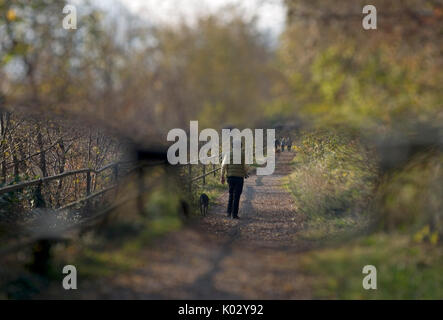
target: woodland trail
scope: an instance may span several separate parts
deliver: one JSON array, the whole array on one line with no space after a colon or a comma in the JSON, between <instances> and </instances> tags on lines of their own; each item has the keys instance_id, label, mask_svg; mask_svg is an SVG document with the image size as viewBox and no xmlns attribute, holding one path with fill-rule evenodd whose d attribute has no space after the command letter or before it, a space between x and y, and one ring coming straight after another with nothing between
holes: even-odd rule
<instances>
[{"instance_id":1,"label":"woodland trail","mask_svg":"<svg viewBox=\"0 0 443 320\"><path fill-rule=\"evenodd\" d=\"M297 274L297 259L300 252L309 249L309 245L296 238L297 233L303 226L303 217L298 214L292 197L283 186L282 178L291 172L290 163L294 155L288 152L278 154L275 173L270 176L252 176L246 180L240 206L240 220L227 219L225 212L226 194L222 195L217 206L212 207L207 217L203 218L201 222L185 228L157 241L154 245L142 252L144 266L136 271L114 277L110 283L95 284L88 290L77 290L82 298L121 299L298 299L309 298L310 294L304 279Z\"/></svg>"}]
</instances>

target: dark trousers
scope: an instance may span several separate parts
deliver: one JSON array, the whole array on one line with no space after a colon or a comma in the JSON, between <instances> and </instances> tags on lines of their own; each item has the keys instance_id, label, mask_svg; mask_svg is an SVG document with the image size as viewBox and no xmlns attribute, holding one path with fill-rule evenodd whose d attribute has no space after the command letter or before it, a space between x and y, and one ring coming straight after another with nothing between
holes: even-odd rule
<instances>
[{"instance_id":1,"label":"dark trousers","mask_svg":"<svg viewBox=\"0 0 443 320\"><path fill-rule=\"evenodd\" d=\"M242 193L244 181L244 178L240 177L229 176L227 180L229 187L229 199L227 211L228 214L234 216L232 217L237 217L238 215L240 198Z\"/></svg>"}]
</instances>

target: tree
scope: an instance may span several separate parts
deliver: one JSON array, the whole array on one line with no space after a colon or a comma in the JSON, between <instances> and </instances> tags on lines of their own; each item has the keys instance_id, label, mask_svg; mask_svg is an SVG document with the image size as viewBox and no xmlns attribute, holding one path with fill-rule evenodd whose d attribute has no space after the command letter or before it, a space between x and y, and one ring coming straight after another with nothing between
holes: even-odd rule
<instances>
[{"instance_id":1,"label":"tree","mask_svg":"<svg viewBox=\"0 0 443 320\"><path fill-rule=\"evenodd\" d=\"M388 130L400 123L420 121L435 125L443 122L441 104L442 95L438 85L443 80L441 74L437 70L442 61L441 55L442 1L407 1L397 2L380 0L372 3L377 8L379 24L377 31L366 31L361 26L363 1L295 1L288 0L288 25L283 37L279 55L284 71L289 89L286 93L288 97L279 106L282 111L289 114L297 112L320 124L346 124L362 130L370 128Z\"/></svg>"}]
</instances>

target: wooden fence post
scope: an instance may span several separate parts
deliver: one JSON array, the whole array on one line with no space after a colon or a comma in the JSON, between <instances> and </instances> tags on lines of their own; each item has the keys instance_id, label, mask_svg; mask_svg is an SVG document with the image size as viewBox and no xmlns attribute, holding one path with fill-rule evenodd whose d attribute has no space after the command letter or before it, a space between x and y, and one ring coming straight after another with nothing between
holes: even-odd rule
<instances>
[{"instance_id":1,"label":"wooden fence post","mask_svg":"<svg viewBox=\"0 0 443 320\"><path fill-rule=\"evenodd\" d=\"M203 166L203 180L202 182L204 186L206 183L206 175L205 177L206 171L206 167L204 163Z\"/></svg>"},{"instance_id":2,"label":"wooden fence post","mask_svg":"<svg viewBox=\"0 0 443 320\"><path fill-rule=\"evenodd\" d=\"M39 182L35 191L34 195L35 207L38 208L46 208L46 203L43 196L42 191L43 183L41 182Z\"/></svg>"},{"instance_id":3,"label":"wooden fence post","mask_svg":"<svg viewBox=\"0 0 443 320\"><path fill-rule=\"evenodd\" d=\"M36 242L32 248L33 259L30 265L29 264L29 269L33 272L40 275L47 275L49 271L50 260L51 242L45 239L41 239ZM38 183L35 195L36 208L46 208L46 204L42 194L42 188L43 182Z\"/></svg>"},{"instance_id":4,"label":"wooden fence post","mask_svg":"<svg viewBox=\"0 0 443 320\"><path fill-rule=\"evenodd\" d=\"M115 183L117 183L118 179L119 169L118 164L117 162L113 168L114 180Z\"/></svg>"},{"instance_id":5,"label":"wooden fence post","mask_svg":"<svg viewBox=\"0 0 443 320\"><path fill-rule=\"evenodd\" d=\"M89 196L91 193L91 172L89 171L87 172L86 183L86 196Z\"/></svg>"},{"instance_id":6,"label":"wooden fence post","mask_svg":"<svg viewBox=\"0 0 443 320\"><path fill-rule=\"evenodd\" d=\"M212 164L212 167L214 179L216 177L216 173L215 168L216 167L215 164Z\"/></svg>"}]
</instances>

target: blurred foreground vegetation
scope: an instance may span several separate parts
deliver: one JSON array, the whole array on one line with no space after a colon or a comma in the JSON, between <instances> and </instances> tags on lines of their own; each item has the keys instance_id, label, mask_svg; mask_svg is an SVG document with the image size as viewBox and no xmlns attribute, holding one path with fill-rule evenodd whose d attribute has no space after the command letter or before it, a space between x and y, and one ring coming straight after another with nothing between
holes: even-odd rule
<instances>
[{"instance_id":1,"label":"blurred foreground vegetation","mask_svg":"<svg viewBox=\"0 0 443 320\"><path fill-rule=\"evenodd\" d=\"M440 247L434 245L413 243L410 237L394 233L389 234L377 233L334 248L321 249L300 256L300 272L308 278L313 290L313 297L323 299L441 299L443 295L443 279L441 272L443 265L443 252ZM362 284L363 275L362 268L366 265L374 265L377 269L377 290L362 290Z\"/></svg>"},{"instance_id":2,"label":"blurred foreground vegetation","mask_svg":"<svg viewBox=\"0 0 443 320\"><path fill-rule=\"evenodd\" d=\"M74 32L61 29L62 8L68 1L36 0L0 1L0 176L2 185L86 167L96 168L124 157L126 150L120 142L127 139L147 147L165 143L165 133L172 128L188 128L189 120L198 120L201 126L219 129L228 124L240 127L274 127L290 131L296 140L294 171L285 181L307 223L299 236L326 247L301 256L300 270L313 281L314 296L324 298L442 298L442 239L443 235L442 184L443 73L442 64L443 1L439 0L373 1L379 14L377 30L367 31L361 27L363 1L287 0L282 2L287 11L286 25L277 42L270 41L257 27L257 20L234 7L227 7L214 14L202 15L193 23L182 21L172 24L152 25L117 2L119 15L113 16L88 1L79 1L79 28ZM205 188L194 187L190 195L184 182L169 182L165 174L151 171L150 178L165 178L143 198L145 216L139 214L135 202L116 212L102 228L66 249L56 249L59 264L66 257L75 257L91 277L135 268L142 262L137 252L154 238L181 227L180 202L185 195L194 207L201 192L208 192L212 202L222 190L215 177L209 177ZM32 194L22 191L0 197L0 233L10 230L8 219L15 219L17 213L34 207ZM42 192L46 202L55 208L83 191L85 180L72 178L64 184L51 184ZM379 272L379 290L365 293L361 288L361 268L368 263L376 265ZM10 270L30 259L27 255L18 255ZM23 292L34 293L25 280L20 283ZM135 180L130 180L126 192L133 195Z\"/></svg>"},{"instance_id":3,"label":"blurred foreground vegetation","mask_svg":"<svg viewBox=\"0 0 443 320\"><path fill-rule=\"evenodd\" d=\"M443 269L442 230L443 223L442 208L442 138L443 118L442 73L438 71L442 63L441 46L443 2L439 1L374 1L378 14L378 29L373 32L362 30L357 13L365 3L361 1L304 1L288 0L288 26L283 35L279 55L290 90L282 89L279 98L275 100L270 115L291 114L296 109L302 117L311 122L313 129L299 136L293 174L286 181L297 202L299 209L307 218L307 226L300 236L309 239L320 239L329 248L302 255L301 264L302 273L309 276L312 282L315 297L324 298L442 299L442 277L439 271ZM379 283L378 290L366 291L361 289L362 267L370 263L377 267Z\"/></svg>"},{"instance_id":4,"label":"blurred foreground vegetation","mask_svg":"<svg viewBox=\"0 0 443 320\"><path fill-rule=\"evenodd\" d=\"M288 187L296 199L298 211L307 217L307 225L306 230L310 238L321 238L336 235L340 235L352 228L356 231L367 228L370 216L369 207L375 187L377 171L376 164L377 160L367 147L361 144L358 138L342 132L327 131L302 134L294 149L296 153L293 163L294 171L287 179Z\"/></svg>"},{"instance_id":5,"label":"blurred foreground vegetation","mask_svg":"<svg viewBox=\"0 0 443 320\"><path fill-rule=\"evenodd\" d=\"M294 172L285 180L296 201L298 211L305 216L305 225L298 235L302 239L312 241L318 249L300 255L299 270L308 280L312 287L314 297L324 299L439 299L443 296L441 271L443 267L442 232L443 219L442 214L443 197L442 188L442 154L433 150L415 157L406 166L382 175L377 165L375 149L363 147L356 136L331 131L326 134L322 132L311 132L302 135L295 147ZM361 289L362 269L366 265L374 265L377 269L378 289L366 291Z\"/></svg>"}]
</instances>

